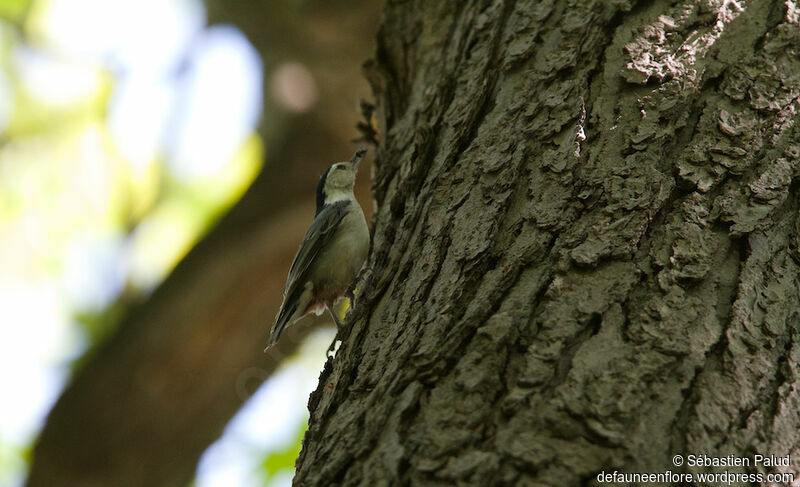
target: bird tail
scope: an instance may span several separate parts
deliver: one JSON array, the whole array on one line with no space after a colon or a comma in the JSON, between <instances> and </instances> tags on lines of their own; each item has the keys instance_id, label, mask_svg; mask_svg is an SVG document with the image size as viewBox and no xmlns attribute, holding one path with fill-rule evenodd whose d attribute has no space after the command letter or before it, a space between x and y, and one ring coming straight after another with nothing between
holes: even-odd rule
<instances>
[{"instance_id":1,"label":"bird tail","mask_svg":"<svg viewBox=\"0 0 800 487\"><path fill-rule=\"evenodd\" d=\"M313 286L309 281L303 286L292 286L281 307L271 331L265 350L269 349L277 341L284 329L302 317L313 296Z\"/></svg>"},{"instance_id":2,"label":"bird tail","mask_svg":"<svg viewBox=\"0 0 800 487\"><path fill-rule=\"evenodd\" d=\"M274 345L283 331L289 323L297 308L297 304L288 305L290 303L284 303L276 317L276 319L269 336L265 350L265 352Z\"/></svg>"}]
</instances>

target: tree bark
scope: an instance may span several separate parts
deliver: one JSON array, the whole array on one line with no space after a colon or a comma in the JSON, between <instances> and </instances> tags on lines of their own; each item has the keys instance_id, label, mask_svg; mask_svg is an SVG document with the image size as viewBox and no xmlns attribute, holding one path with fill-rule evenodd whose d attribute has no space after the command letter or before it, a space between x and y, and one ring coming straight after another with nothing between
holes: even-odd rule
<instances>
[{"instance_id":1,"label":"tree bark","mask_svg":"<svg viewBox=\"0 0 800 487\"><path fill-rule=\"evenodd\" d=\"M478 0L455 2L388 1L367 75L376 95L382 139L376 158L374 240L346 337L310 399L311 421L297 465L294 485L587 485L602 471L695 473L709 470L673 465L672 455L799 455L800 451L800 369L800 252L800 134L796 113L800 91L800 15L792 1L526 1ZM734 472L762 471L752 465L727 469ZM799 472L797 460L781 471Z\"/></svg>"}]
</instances>

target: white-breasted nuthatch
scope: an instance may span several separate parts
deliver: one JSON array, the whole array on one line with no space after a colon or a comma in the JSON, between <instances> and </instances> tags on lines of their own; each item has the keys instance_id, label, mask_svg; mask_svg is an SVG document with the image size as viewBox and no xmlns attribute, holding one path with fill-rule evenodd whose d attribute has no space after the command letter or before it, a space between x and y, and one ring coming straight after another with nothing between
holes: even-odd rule
<instances>
[{"instance_id":1,"label":"white-breasted nuthatch","mask_svg":"<svg viewBox=\"0 0 800 487\"><path fill-rule=\"evenodd\" d=\"M366 260L370 241L369 232L363 212L353 193L357 170L366 153L366 149L359 149L349 161L336 163L329 167L319 180L316 192L316 215L300 246L289 271L282 305L271 330L266 349L275 343L285 328L311 312L321 315L328 308L337 325L341 326L334 310L334 305L345 293Z\"/></svg>"}]
</instances>

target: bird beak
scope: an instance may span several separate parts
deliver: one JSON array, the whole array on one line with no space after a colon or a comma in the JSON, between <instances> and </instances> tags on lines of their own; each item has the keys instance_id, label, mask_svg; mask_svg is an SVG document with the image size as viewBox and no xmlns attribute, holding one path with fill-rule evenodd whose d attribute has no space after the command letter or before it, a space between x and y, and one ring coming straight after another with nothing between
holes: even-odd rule
<instances>
[{"instance_id":1,"label":"bird beak","mask_svg":"<svg viewBox=\"0 0 800 487\"><path fill-rule=\"evenodd\" d=\"M364 158L367 152L367 149L361 148L360 149L356 151L352 158L351 157L350 163L353 164L354 168L357 169Z\"/></svg>"}]
</instances>

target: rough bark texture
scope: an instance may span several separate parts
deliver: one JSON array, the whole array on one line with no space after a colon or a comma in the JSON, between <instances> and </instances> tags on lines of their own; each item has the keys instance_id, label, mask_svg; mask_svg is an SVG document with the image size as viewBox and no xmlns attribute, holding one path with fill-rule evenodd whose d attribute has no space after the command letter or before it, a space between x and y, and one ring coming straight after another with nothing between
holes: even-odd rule
<instances>
[{"instance_id":1,"label":"rough bark texture","mask_svg":"<svg viewBox=\"0 0 800 487\"><path fill-rule=\"evenodd\" d=\"M601 471L651 472L682 471L671 460L673 454L800 455L800 301L798 280L800 136L796 113L800 94L799 15L792 2L732 0L664 1L439 1L390 1L385 8L375 56L366 69L376 95L383 137L376 161L374 241L347 336L310 400L311 417L294 485L587 485Z\"/></svg>"},{"instance_id":2,"label":"rough bark texture","mask_svg":"<svg viewBox=\"0 0 800 487\"><path fill-rule=\"evenodd\" d=\"M321 171L336 159L347 160L352 153L359 97L369 93L365 81L361 87L360 61L369 53L377 8L366 0L313 1L275 7L273 1L207 1L210 23L232 22L239 25L263 57L267 81L278 63L289 61L301 62L313 73L321 92L316 109L304 114L283 112L265 89L265 115L259 131L266 144L266 165L246 195L192 251L158 289L125 317L117 333L94 353L58 400L34 449L32 469L27 484L32 487L186 486L193 477L197 460L208 445L219 436L230 417L321 320L306 322L286 331L279 344L264 355L263 347L278 308L290 261L314 215L313 191ZM360 199L367 203L367 184L362 184Z\"/></svg>"}]
</instances>

